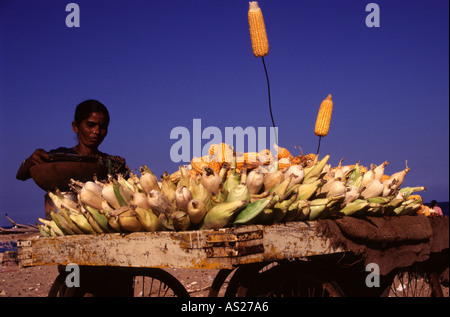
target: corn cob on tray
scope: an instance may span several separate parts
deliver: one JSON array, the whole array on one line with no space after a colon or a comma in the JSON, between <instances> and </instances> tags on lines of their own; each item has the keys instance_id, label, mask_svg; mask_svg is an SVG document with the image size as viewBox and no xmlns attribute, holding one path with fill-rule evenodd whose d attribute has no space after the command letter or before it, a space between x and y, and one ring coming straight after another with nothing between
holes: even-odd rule
<instances>
[{"instance_id":1,"label":"corn cob on tray","mask_svg":"<svg viewBox=\"0 0 450 317\"><path fill-rule=\"evenodd\" d=\"M102 182L98 181L83 182L72 180L70 185L77 194L75 201L67 198L58 191L48 193L55 206L51 220L42 219L39 228L42 236L46 237L84 234L203 230L258 224L265 225L295 221L311 221L322 218L373 216L410 215L419 213L424 207L421 197L412 193L425 190L424 186L410 187L401 187L409 168L390 175L384 173L387 162L367 168L359 163L343 166L341 161L336 168L328 164L330 154L320 158L313 154L294 156L286 148L276 147L277 153L272 154L268 149L257 153L235 153L232 147L226 144L212 145L208 156L192 159L190 166L180 166L179 171L171 174L165 172L160 179L144 164L140 169L140 176L134 173L127 179L119 175Z\"/></svg>"}]
</instances>

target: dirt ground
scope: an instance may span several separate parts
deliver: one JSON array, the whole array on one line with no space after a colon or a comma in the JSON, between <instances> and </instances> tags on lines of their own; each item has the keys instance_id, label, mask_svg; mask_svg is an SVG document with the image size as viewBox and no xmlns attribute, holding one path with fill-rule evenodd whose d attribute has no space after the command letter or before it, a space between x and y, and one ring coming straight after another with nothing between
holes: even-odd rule
<instances>
[{"instance_id":1,"label":"dirt ground","mask_svg":"<svg viewBox=\"0 0 450 317\"><path fill-rule=\"evenodd\" d=\"M57 266L43 266L20 268L15 260L9 260L8 253L0 253L0 297L46 297L50 289L53 282L58 274L58 270ZM207 297L213 280L219 270L204 270L168 269L167 271L177 278L187 290L191 297ZM14 242L31 235L15 234L0 234L0 246L4 246L10 244L14 246ZM229 278L225 282L218 296L223 296L224 289L226 288ZM449 287L443 288L444 296L449 297Z\"/></svg>"},{"instance_id":2,"label":"dirt ground","mask_svg":"<svg viewBox=\"0 0 450 317\"><path fill-rule=\"evenodd\" d=\"M58 274L58 270L56 266L45 266L21 268L17 266L0 267L0 297L46 297L54 280ZM172 269L167 270L178 279L185 287L192 297L207 297L211 285L216 272L212 272L212 270L183 270Z\"/></svg>"},{"instance_id":3,"label":"dirt ground","mask_svg":"<svg viewBox=\"0 0 450 317\"><path fill-rule=\"evenodd\" d=\"M50 289L53 282L58 274L58 266L19 267L16 261L9 259L9 252L5 254L0 254L0 297L46 297ZM167 269L167 271L177 278L187 290L192 297L204 297L208 296L209 290L215 276L219 270L196 270L174 269ZM18 239L23 239L37 234L0 234L0 245L6 246L10 245L14 246ZM228 281L223 285L226 286Z\"/></svg>"}]
</instances>

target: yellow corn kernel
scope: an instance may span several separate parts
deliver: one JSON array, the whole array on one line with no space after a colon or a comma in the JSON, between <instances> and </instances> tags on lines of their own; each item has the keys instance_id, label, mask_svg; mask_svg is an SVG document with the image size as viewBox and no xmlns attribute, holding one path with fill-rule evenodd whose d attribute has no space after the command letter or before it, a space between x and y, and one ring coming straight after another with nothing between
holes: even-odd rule
<instances>
[{"instance_id":1,"label":"yellow corn kernel","mask_svg":"<svg viewBox=\"0 0 450 317\"><path fill-rule=\"evenodd\" d=\"M259 153L257 152L249 152L236 157L236 169L239 170L243 168L244 166L249 170L255 168L260 165L262 164L259 160Z\"/></svg>"},{"instance_id":2,"label":"yellow corn kernel","mask_svg":"<svg viewBox=\"0 0 450 317\"><path fill-rule=\"evenodd\" d=\"M258 5L257 1L251 1L249 5L248 17L251 41L253 53L255 57L262 57L267 55L269 50L269 45L265 26L263 17L262 12Z\"/></svg>"},{"instance_id":3,"label":"yellow corn kernel","mask_svg":"<svg viewBox=\"0 0 450 317\"><path fill-rule=\"evenodd\" d=\"M191 166L197 173L202 174L203 172L203 168L209 166L209 156L205 156L198 158L199 157L194 157L191 161Z\"/></svg>"},{"instance_id":4,"label":"yellow corn kernel","mask_svg":"<svg viewBox=\"0 0 450 317\"><path fill-rule=\"evenodd\" d=\"M209 162L208 165L211 168L218 174L219 174L221 167L223 162L220 162L213 160Z\"/></svg>"},{"instance_id":5,"label":"yellow corn kernel","mask_svg":"<svg viewBox=\"0 0 450 317\"><path fill-rule=\"evenodd\" d=\"M275 144L274 143L274 147L277 151L278 159L287 158L291 160L293 157L289 150L288 150L285 148L279 146Z\"/></svg>"},{"instance_id":6,"label":"yellow corn kernel","mask_svg":"<svg viewBox=\"0 0 450 317\"><path fill-rule=\"evenodd\" d=\"M333 103L331 93L321 104L318 114L315 127L315 134L318 136L324 137L328 134L330 125L333 107Z\"/></svg>"},{"instance_id":7,"label":"yellow corn kernel","mask_svg":"<svg viewBox=\"0 0 450 317\"><path fill-rule=\"evenodd\" d=\"M229 163L233 161L234 151L233 147L232 146L225 143L220 143L222 144L212 144L209 150L209 154L211 155L211 160L215 160L215 161L223 163L223 162L227 162Z\"/></svg>"}]
</instances>

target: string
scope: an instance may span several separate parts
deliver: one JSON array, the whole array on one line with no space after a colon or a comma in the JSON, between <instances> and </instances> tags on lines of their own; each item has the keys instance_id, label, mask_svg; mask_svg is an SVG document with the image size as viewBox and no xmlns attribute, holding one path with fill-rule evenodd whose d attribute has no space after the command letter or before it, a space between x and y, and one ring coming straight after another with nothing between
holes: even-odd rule
<instances>
[{"instance_id":1,"label":"string","mask_svg":"<svg viewBox=\"0 0 450 317\"><path fill-rule=\"evenodd\" d=\"M319 136L319 141L317 151L317 156L319 154L320 144L321 138L323 137Z\"/></svg>"},{"instance_id":2,"label":"string","mask_svg":"<svg viewBox=\"0 0 450 317\"><path fill-rule=\"evenodd\" d=\"M274 127L275 139L276 145L278 142L277 143L278 138L277 135L276 126L274 120L272 111L271 100L270 87L269 78L266 66L264 59L264 57L262 57L262 60L265 72L267 82L268 94L268 98L270 114L273 127Z\"/></svg>"}]
</instances>

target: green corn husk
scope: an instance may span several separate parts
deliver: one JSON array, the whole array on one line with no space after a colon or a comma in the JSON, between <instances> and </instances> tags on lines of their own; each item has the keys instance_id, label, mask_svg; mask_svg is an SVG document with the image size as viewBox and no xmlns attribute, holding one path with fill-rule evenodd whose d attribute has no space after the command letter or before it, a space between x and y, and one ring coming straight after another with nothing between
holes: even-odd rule
<instances>
[{"instance_id":1,"label":"green corn husk","mask_svg":"<svg viewBox=\"0 0 450 317\"><path fill-rule=\"evenodd\" d=\"M268 205L272 202L274 195L269 196L269 197L249 203L245 206L245 207L237 216L234 222L234 225L241 225L248 224L252 222L252 220L256 219L263 210L268 207Z\"/></svg>"},{"instance_id":2,"label":"green corn husk","mask_svg":"<svg viewBox=\"0 0 450 317\"><path fill-rule=\"evenodd\" d=\"M207 213L203 221L202 229L217 229L225 227L228 225L233 217L246 203L245 201L232 201L234 202L222 203L218 204L211 208Z\"/></svg>"},{"instance_id":3,"label":"green corn husk","mask_svg":"<svg viewBox=\"0 0 450 317\"><path fill-rule=\"evenodd\" d=\"M239 200L243 200L247 202L247 203L251 200L251 195L247 185L243 184L240 184L236 186L228 193L226 200L226 202L230 202Z\"/></svg>"}]
</instances>

